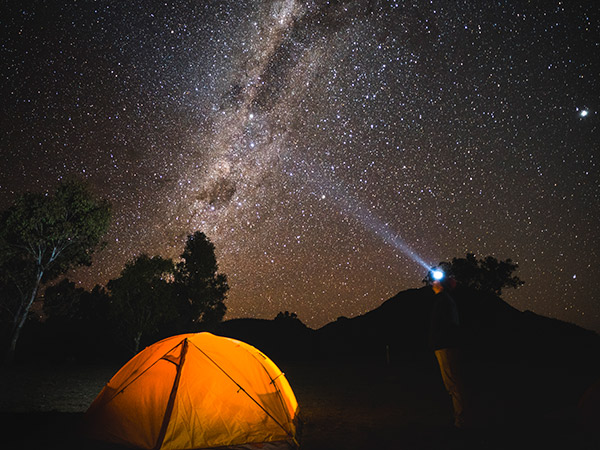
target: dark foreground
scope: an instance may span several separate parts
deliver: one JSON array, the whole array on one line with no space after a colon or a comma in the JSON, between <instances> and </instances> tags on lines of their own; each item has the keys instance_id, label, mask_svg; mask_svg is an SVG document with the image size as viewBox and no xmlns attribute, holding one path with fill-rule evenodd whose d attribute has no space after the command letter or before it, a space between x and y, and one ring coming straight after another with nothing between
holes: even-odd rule
<instances>
[{"instance_id":1,"label":"dark foreground","mask_svg":"<svg viewBox=\"0 0 600 450\"><path fill-rule=\"evenodd\" d=\"M345 449L573 449L590 450L600 448L600 440L581 425L576 405L582 390L589 382L588 378L565 371L561 374L554 369L551 378L543 367L526 371L508 368L477 367L476 385L478 414L484 424L480 429L466 432L453 429L450 402L443 388L439 374L433 366L410 364L391 366L351 363L310 362L280 364L295 392L301 408L304 422L302 448L308 450ZM102 450L115 448L86 441L78 435L78 426L87 407L118 367L84 367L63 365L54 367L21 366L8 369L0 367L0 429L3 449L85 449Z\"/></svg>"}]
</instances>

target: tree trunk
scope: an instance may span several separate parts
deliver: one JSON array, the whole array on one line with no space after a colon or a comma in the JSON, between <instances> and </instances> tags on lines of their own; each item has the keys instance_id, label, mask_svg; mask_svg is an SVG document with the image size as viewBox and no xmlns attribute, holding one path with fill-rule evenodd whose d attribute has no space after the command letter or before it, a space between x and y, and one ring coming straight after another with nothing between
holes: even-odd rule
<instances>
[{"instance_id":1,"label":"tree trunk","mask_svg":"<svg viewBox=\"0 0 600 450\"><path fill-rule=\"evenodd\" d=\"M11 365L14 361L17 343L22 329L25 323L32 305L35 300L43 274L41 270L37 276L36 280L31 292L29 299L26 300L25 307L21 306L19 310L19 314L17 315L10 342L5 359L6 364Z\"/></svg>"},{"instance_id":2,"label":"tree trunk","mask_svg":"<svg viewBox=\"0 0 600 450\"><path fill-rule=\"evenodd\" d=\"M134 340L134 354L137 354L139 351L140 344L142 335L142 332L139 332L135 335Z\"/></svg>"}]
</instances>

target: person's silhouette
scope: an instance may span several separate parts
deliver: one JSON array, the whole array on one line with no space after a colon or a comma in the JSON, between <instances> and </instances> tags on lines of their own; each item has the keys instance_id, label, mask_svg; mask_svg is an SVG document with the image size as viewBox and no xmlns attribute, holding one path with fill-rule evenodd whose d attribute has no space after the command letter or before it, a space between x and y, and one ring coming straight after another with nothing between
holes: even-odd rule
<instances>
[{"instance_id":1,"label":"person's silhouette","mask_svg":"<svg viewBox=\"0 0 600 450\"><path fill-rule=\"evenodd\" d=\"M432 281L431 286L436 295L432 310L430 330L430 344L435 352L444 385L451 397L454 413L454 425L459 428L464 428L468 426L468 405L464 383L462 355L461 349L462 345L462 337L459 313L456 303L451 293L456 287L456 282L453 278L445 276L442 271L434 270L431 275Z\"/></svg>"}]
</instances>

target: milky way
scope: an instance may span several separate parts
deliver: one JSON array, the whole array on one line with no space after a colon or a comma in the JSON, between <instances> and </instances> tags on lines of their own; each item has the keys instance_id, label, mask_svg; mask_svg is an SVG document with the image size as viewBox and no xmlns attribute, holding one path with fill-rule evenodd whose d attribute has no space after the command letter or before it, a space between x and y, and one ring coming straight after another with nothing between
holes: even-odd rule
<instances>
[{"instance_id":1,"label":"milky way","mask_svg":"<svg viewBox=\"0 0 600 450\"><path fill-rule=\"evenodd\" d=\"M23 190L51 190L67 175L84 176L99 194L110 199L115 213L106 248L97 254L92 266L68 275L89 287L117 276L126 261L143 252L177 258L188 234L201 229L215 243L220 269L230 280L227 317L273 318L279 311L292 310L308 325L316 328L340 316L356 316L374 308L400 290L421 286L424 266L468 253L516 260L525 286L504 296L512 305L600 330L600 299L595 288L599 275L596 230L600 215L598 120L600 32L596 2L526 2L262 1L88 2L4 6L0 17L2 70L0 205L3 209Z\"/></svg>"}]
</instances>

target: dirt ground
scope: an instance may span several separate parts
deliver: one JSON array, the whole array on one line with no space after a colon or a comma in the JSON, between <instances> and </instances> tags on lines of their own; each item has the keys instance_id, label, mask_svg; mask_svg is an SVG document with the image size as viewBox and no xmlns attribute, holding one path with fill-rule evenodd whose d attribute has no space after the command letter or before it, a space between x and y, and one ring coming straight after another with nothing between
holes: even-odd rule
<instances>
[{"instance_id":1,"label":"dirt ground","mask_svg":"<svg viewBox=\"0 0 600 450\"><path fill-rule=\"evenodd\" d=\"M578 393L543 385L542 373L519 374L519 383L508 383L509 388L498 388L497 382L478 385L478 407L485 426L468 432L456 430L452 427L451 403L444 389L438 372L434 368L411 364L391 366L351 363L309 362L305 363L280 363L299 401L303 423L301 448L309 450L344 449L352 450L365 449L573 449L590 450L600 448L599 442L578 425L575 397ZM80 366L67 364L54 366L19 366L0 369L0 430L3 440L2 449L111 449L115 447L94 444L79 438L77 430L84 411L118 368L113 366ZM539 388L535 393L529 388L534 384ZM485 371L481 370L481 379L485 379Z\"/></svg>"}]
</instances>

